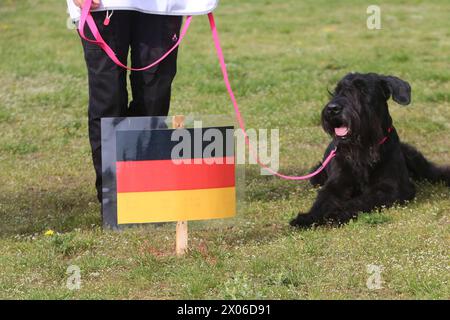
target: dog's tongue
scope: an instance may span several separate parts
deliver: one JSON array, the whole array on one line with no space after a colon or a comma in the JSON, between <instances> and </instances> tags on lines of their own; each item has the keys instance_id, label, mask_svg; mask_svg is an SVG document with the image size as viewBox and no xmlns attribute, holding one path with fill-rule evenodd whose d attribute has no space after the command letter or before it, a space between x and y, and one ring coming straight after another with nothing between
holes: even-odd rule
<instances>
[{"instance_id":1,"label":"dog's tongue","mask_svg":"<svg viewBox=\"0 0 450 320\"><path fill-rule=\"evenodd\" d=\"M335 128L335 132L336 136L343 137L347 135L349 131L348 127L338 127L340 128Z\"/></svg>"}]
</instances>

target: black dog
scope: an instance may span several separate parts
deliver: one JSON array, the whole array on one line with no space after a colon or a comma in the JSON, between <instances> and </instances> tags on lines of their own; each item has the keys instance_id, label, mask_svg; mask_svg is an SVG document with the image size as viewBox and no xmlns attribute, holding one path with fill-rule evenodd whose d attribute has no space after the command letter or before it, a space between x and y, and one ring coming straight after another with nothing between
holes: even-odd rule
<instances>
[{"instance_id":1,"label":"black dog","mask_svg":"<svg viewBox=\"0 0 450 320\"><path fill-rule=\"evenodd\" d=\"M409 105L411 97L411 88L408 83L396 77L378 75L373 73L365 74L352 73L347 75L340 81L332 94L331 100L325 107L322 113L322 125L325 131L332 136L333 140L325 153L325 158L336 148L336 155L325 170L311 180L312 184L323 186L308 214L300 214L291 222L291 226L302 227L328 224L339 225L357 217L358 213L369 212L377 208L392 206L395 202L401 204L415 197L415 187L411 180L427 180L431 182L443 182L450 186L450 168L437 166L427 160L421 153L411 146L401 142L392 122L387 103L390 97L400 105Z\"/></svg>"}]
</instances>

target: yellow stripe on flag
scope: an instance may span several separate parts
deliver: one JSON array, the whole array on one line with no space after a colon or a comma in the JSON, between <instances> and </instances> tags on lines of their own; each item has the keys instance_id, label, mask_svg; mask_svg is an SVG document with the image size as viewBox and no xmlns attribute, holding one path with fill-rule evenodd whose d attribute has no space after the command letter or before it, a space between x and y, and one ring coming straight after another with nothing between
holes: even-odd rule
<instances>
[{"instance_id":1,"label":"yellow stripe on flag","mask_svg":"<svg viewBox=\"0 0 450 320\"><path fill-rule=\"evenodd\" d=\"M117 208L118 224L132 224L158 222L180 221L213 219L233 217L236 213L236 200L235 187L228 187L224 188L218 188L191 190L169 191L117 193Z\"/></svg>"}]
</instances>

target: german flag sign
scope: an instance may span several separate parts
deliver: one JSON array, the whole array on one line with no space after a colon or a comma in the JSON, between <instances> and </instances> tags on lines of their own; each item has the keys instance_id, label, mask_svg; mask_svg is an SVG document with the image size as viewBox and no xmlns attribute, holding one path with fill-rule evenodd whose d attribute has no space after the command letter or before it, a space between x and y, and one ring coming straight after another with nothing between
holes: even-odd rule
<instances>
[{"instance_id":1,"label":"german flag sign","mask_svg":"<svg viewBox=\"0 0 450 320\"><path fill-rule=\"evenodd\" d=\"M111 176L115 182L114 206L108 205L106 215L111 215L111 209L116 209L116 217L110 224L119 226L123 225L162 222L215 219L233 217L236 213L235 165L234 156L234 127L218 127L175 129L160 128L145 130L115 130L115 155L114 164L109 166L109 172L103 172L110 176L105 182L111 184ZM111 188L105 188L111 198ZM111 174L111 169L115 169L115 174Z\"/></svg>"}]
</instances>

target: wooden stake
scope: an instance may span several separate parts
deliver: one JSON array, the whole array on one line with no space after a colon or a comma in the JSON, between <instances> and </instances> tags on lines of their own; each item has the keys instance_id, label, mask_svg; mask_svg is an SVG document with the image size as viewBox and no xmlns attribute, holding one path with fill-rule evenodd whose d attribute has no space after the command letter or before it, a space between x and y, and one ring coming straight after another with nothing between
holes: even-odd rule
<instances>
[{"instance_id":1,"label":"wooden stake","mask_svg":"<svg viewBox=\"0 0 450 320\"><path fill-rule=\"evenodd\" d=\"M178 221L176 227L176 253L179 257L185 254L187 250L188 246L188 226L187 221ZM174 129L183 128L184 126L185 117L181 115L177 115L172 117L172 126Z\"/></svg>"},{"instance_id":2,"label":"wooden stake","mask_svg":"<svg viewBox=\"0 0 450 320\"><path fill-rule=\"evenodd\" d=\"M188 248L188 225L187 221L178 221L176 227L176 255L181 256L185 254Z\"/></svg>"}]
</instances>

